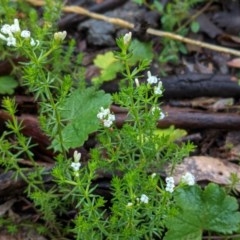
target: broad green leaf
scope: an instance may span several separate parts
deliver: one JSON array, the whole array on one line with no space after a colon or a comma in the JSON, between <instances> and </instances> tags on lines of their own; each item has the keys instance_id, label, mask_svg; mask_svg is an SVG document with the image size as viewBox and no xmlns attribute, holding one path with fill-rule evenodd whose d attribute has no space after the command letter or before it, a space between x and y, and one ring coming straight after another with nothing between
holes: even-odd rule
<instances>
[{"instance_id":1,"label":"broad green leaf","mask_svg":"<svg viewBox=\"0 0 240 240\"><path fill-rule=\"evenodd\" d=\"M94 64L99 67L99 68L104 69L108 68L111 64L117 61L117 60L114 56L113 52L109 51L111 52L106 52L105 54L101 54L97 55L97 56L94 60Z\"/></svg>"},{"instance_id":2,"label":"broad green leaf","mask_svg":"<svg viewBox=\"0 0 240 240\"><path fill-rule=\"evenodd\" d=\"M99 126L99 119L97 119L97 114L99 111L100 107L106 107L110 105L111 101L111 94L105 94L104 91L97 91L93 88L88 88L83 90L75 90L71 95L65 102L62 108L62 113L61 111L62 118L67 120L68 122L63 131L64 147L68 149L77 147L82 146L87 139L89 134L94 132L94 131L98 130ZM57 139L55 139L53 144L54 150L59 150L59 144Z\"/></svg>"},{"instance_id":3,"label":"broad green leaf","mask_svg":"<svg viewBox=\"0 0 240 240\"><path fill-rule=\"evenodd\" d=\"M147 43L141 42L137 40L134 40L131 42L130 49L132 51L132 55L129 61L131 65L135 65L138 61L143 59L148 60L152 60L153 56L153 52L152 47L150 43Z\"/></svg>"},{"instance_id":4,"label":"broad green leaf","mask_svg":"<svg viewBox=\"0 0 240 240\"><path fill-rule=\"evenodd\" d=\"M208 231L212 231L224 234L230 234L239 229L240 219L240 212L238 212L238 204L236 199L226 194L225 191L216 184L211 183L203 190L197 185L179 189L175 192L174 199L177 207L179 211L176 215L168 217L166 221L166 225L169 230L163 240L187 240L185 239L194 240L202 239L202 234L204 230Z\"/></svg>"},{"instance_id":5,"label":"broad green leaf","mask_svg":"<svg viewBox=\"0 0 240 240\"><path fill-rule=\"evenodd\" d=\"M172 142L179 139L179 138L183 137L187 135L187 132L185 130L181 129L175 129L175 127L173 126L168 127L170 128L162 129L158 129L154 131L154 134L160 137L167 136L169 136L169 141L173 141Z\"/></svg>"},{"instance_id":6,"label":"broad green leaf","mask_svg":"<svg viewBox=\"0 0 240 240\"><path fill-rule=\"evenodd\" d=\"M18 86L18 83L13 77L9 76L1 76L0 79L0 94L12 94L14 93L14 89Z\"/></svg>"},{"instance_id":7,"label":"broad green leaf","mask_svg":"<svg viewBox=\"0 0 240 240\"><path fill-rule=\"evenodd\" d=\"M96 55L98 56L94 59L94 64L101 69L100 76L96 77L92 79L92 82L97 83L101 83L107 81L114 80L112 79L116 78L117 73L121 71L122 69L122 65L114 56L113 52L106 52L108 53Z\"/></svg>"}]
</instances>

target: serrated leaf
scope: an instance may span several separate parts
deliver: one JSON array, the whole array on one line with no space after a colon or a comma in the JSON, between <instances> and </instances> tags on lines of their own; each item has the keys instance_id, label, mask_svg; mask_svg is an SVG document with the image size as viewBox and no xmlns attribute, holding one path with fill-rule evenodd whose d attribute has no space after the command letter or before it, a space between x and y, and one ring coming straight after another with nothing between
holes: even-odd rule
<instances>
[{"instance_id":1,"label":"serrated leaf","mask_svg":"<svg viewBox=\"0 0 240 240\"><path fill-rule=\"evenodd\" d=\"M187 131L186 131L182 129L175 129L175 127L173 126L168 127L170 128L162 129L158 129L154 131L154 134L160 137L167 136L169 136L169 141L173 141L172 142L179 139L179 138L183 137L187 135Z\"/></svg>"},{"instance_id":2,"label":"serrated leaf","mask_svg":"<svg viewBox=\"0 0 240 240\"><path fill-rule=\"evenodd\" d=\"M111 94L105 94L103 90L97 91L93 88L88 88L83 90L75 90L71 95L65 102L62 108L61 114L62 118L67 120L68 122L63 131L64 147L67 149L71 148L75 148L83 145L83 144L87 139L90 133L95 132L99 127L99 121L97 118L97 114L99 111L100 107L106 107L110 105L111 101ZM53 143L54 150L59 150L60 146L56 138Z\"/></svg>"},{"instance_id":3,"label":"serrated leaf","mask_svg":"<svg viewBox=\"0 0 240 240\"><path fill-rule=\"evenodd\" d=\"M137 40L133 40L131 43L130 47L129 47L132 52L132 55L129 61L131 65L134 65L142 59L148 60L152 60L153 56L153 52L152 48L151 43L147 43L141 42Z\"/></svg>"},{"instance_id":4,"label":"serrated leaf","mask_svg":"<svg viewBox=\"0 0 240 240\"><path fill-rule=\"evenodd\" d=\"M101 54L97 55L97 56L94 60L94 64L99 67L99 68L104 69L108 68L112 63L117 61L117 60L114 56L113 52L109 51L111 52L106 52L105 54Z\"/></svg>"},{"instance_id":5,"label":"serrated leaf","mask_svg":"<svg viewBox=\"0 0 240 240\"><path fill-rule=\"evenodd\" d=\"M98 56L94 59L94 64L101 69L100 76L96 77L92 79L92 82L99 83L103 83L101 82L112 80L115 78L116 78L117 73L121 71L122 67L122 65L114 56L113 52L106 52L108 53L96 55Z\"/></svg>"},{"instance_id":6,"label":"serrated leaf","mask_svg":"<svg viewBox=\"0 0 240 240\"><path fill-rule=\"evenodd\" d=\"M176 239L181 240L192 239L190 240L202 239L202 233L204 230L227 234L238 230L240 222L240 212L237 212L238 207L237 200L233 197L227 195L224 190L217 185L212 183L211 183L203 190L197 185L179 189L175 192L174 199L176 203L176 207L179 208L179 212L175 215L167 218L166 223L168 230L163 240L174 240Z\"/></svg>"},{"instance_id":7,"label":"serrated leaf","mask_svg":"<svg viewBox=\"0 0 240 240\"><path fill-rule=\"evenodd\" d=\"M13 77L9 76L1 76L0 79L0 94L12 94L14 93L14 89L18 86L18 83Z\"/></svg>"}]
</instances>

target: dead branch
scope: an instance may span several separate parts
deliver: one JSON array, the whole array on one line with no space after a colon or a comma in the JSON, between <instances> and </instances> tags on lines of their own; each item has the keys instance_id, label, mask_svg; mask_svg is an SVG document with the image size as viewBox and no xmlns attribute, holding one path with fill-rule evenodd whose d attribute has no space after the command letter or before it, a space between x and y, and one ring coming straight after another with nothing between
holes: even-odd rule
<instances>
[{"instance_id":1,"label":"dead branch","mask_svg":"<svg viewBox=\"0 0 240 240\"><path fill-rule=\"evenodd\" d=\"M195 40L188 38L172 33L158 30L150 28L148 28L146 32L149 34L161 37L174 39L175 40L205 48L219 52L231 54L236 56L240 56L240 51L224 47L217 46L212 44L205 43L201 41ZM119 18L113 18L100 14L91 12L84 8L77 6L65 6L61 9L65 12L76 13L82 15L87 16L91 18L108 22L118 26L132 30L135 28L134 24ZM28 0L26 1L35 6L41 6L45 5L45 1L41 0Z\"/></svg>"}]
</instances>

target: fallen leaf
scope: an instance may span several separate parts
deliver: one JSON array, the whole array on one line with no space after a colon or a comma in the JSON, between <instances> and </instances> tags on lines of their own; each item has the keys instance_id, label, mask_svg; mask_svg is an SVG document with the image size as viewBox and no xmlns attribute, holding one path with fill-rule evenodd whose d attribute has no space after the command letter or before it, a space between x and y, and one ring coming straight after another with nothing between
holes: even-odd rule
<instances>
[{"instance_id":1,"label":"fallen leaf","mask_svg":"<svg viewBox=\"0 0 240 240\"><path fill-rule=\"evenodd\" d=\"M186 172L191 172L195 177L197 182L198 181L206 181L213 182L219 184L226 185L230 184L230 178L232 173L236 174L240 179L240 166L236 164L221 159L205 156L191 156L193 157L188 157L184 159L182 163L176 166L174 173L174 178L177 183L179 182L181 178ZM240 193L240 184L236 186L236 188Z\"/></svg>"},{"instance_id":2,"label":"fallen leaf","mask_svg":"<svg viewBox=\"0 0 240 240\"><path fill-rule=\"evenodd\" d=\"M227 62L227 65L234 68L240 68L240 58L235 58Z\"/></svg>"},{"instance_id":3,"label":"fallen leaf","mask_svg":"<svg viewBox=\"0 0 240 240\"><path fill-rule=\"evenodd\" d=\"M9 211L12 206L16 201L16 199L12 199L10 200L9 200L4 203L0 205L0 215L2 218L3 214L4 216L6 212Z\"/></svg>"}]
</instances>

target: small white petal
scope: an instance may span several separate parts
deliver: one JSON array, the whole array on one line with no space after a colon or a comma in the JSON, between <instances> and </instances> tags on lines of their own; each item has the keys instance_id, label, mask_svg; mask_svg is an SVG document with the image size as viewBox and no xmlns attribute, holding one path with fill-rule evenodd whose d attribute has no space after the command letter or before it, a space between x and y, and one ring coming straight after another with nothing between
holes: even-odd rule
<instances>
[{"instance_id":1,"label":"small white petal","mask_svg":"<svg viewBox=\"0 0 240 240\"><path fill-rule=\"evenodd\" d=\"M150 71L148 71L147 73L148 79L147 77L147 82L150 84L154 84L158 82L158 78L156 76L152 76Z\"/></svg>"},{"instance_id":2,"label":"small white petal","mask_svg":"<svg viewBox=\"0 0 240 240\"><path fill-rule=\"evenodd\" d=\"M11 36L7 38L7 46L16 46L16 38L15 38L12 36Z\"/></svg>"},{"instance_id":3,"label":"small white petal","mask_svg":"<svg viewBox=\"0 0 240 240\"><path fill-rule=\"evenodd\" d=\"M152 173L151 176L151 178L155 178L157 174L156 173Z\"/></svg>"},{"instance_id":4,"label":"small white petal","mask_svg":"<svg viewBox=\"0 0 240 240\"><path fill-rule=\"evenodd\" d=\"M140 198L140 201L143 203L147 204L149 201L149 199L147 195L143 194L142 194Z\"/></svg>"},{"instance_id":5,"label":"small white petal","mask_svg":"<svg viewBox=\"0 0 240 240\"><path fill-rule=\"evenodd\" d=\"M174 191L175 184L174 183L174 178L172 177L168 177L164 180L166 180L166 185L165 190L171 193Z\"/></svg>"},{"instance_id":6,"label":"small white petal","mask_svg":"<svg viewBox=\"0 0 240 240\"><path fill-rule=\"evenodd\" d=\"M8 24L4 24L1 29L1 32L5 34L10 34L11 32L11 26Z\"/></svg>"},{"instance_id":7,"label":"small white petal","mask_svg":"<svg viewBox=\"0 0 240 240\"><path fill-rule=\"evenodd\" d=\"M124 44L125 45L129 44L129 43L131 40L132 36L132 32L128 32L130 33L126 33L123 38Z\"/></svg>"},{"instance_id":8,"label":"small white petal","mask_svg":"<svg viewBox=\"0 0 240 240\"><path fill-rule=\"evenodd\" d=\"M66 31L61 31L63 32L58 32L54 33L54 39L57 40L63 41L66 37L67 33Z\"/></svg>"},{"instance_id":9,"label":"small white petal","mask_svg":"<svg viewBox=\"0 0 240 240\"><path fill-rule=\"evenodd\" d=\"M135 82L137 88L138 87L140 86L138 78L135 78Z\"/></svg>"},{"instance_id":10,"label":"small white petal","mask_svg":"<svg viewBox=\"0 0 240 240\"><path fill-rule=\"evenodd\" d=\"M103 120L103 125L106 127L111 127L111 126L113 122L110 120Z\"/></svg>"},{"instance_id":11,"label":"small white petal","mask_svg":"<svg viewBox=\"0 0 240 240\"><path fill-rule=\"evenodd\" d=\"M30 31L26 30L22 30L24 31L21 31L21 37L26 38L30 38L31 34Z\"/></svg>"},{"instance_id":12,"label":"small white petal","mask_svg":"<svg viewBox=\"0 0 240 240\"><path fill-rule=\"evenodd\" d=\"M189 172L186 173L186 174L182 176L181 181L186 184L190 186L194 185L195 183L195 179L194 175Z\"/></svg>"},{"instance_id":13,"label":"small white petal","mask_svg":"<svg viewBox=\"0 0 240 240\"><path fill-rule=\"evenodd\" d=\"M20 31L19 20L18 19L14 19L14 25L13 23L10 27L12 33L19 32Z\"/></svg>"},{"instance_id":14,"label":"small white petal","mask_svg":"<svg viewBox=\"0 0 240 240\"><path fill-rule=\"evenodd\" d=\"M75 150L73 156L75 162L79 162L81 158L81 153Z\"/></svg>"},{"instance_id":15,"label":"small white petal","mask_svg":"<svg viewBox=\"0 0 240 240\"><path fill-rule=\"evenodd\" d=\"M165 115L162 111L160 114L159 120L161 120L165 118Z\"/></svg>"},{"instance_id":16,"label":"small white petal","mask_svg":"<svg viewBox=\"0 0 240 240\"><path fill-rule=\"evenodd\" d=\"M79 162L72 162L71 164L71 168L72 167L74 171L78 171L80 169L81 165L81 163Z\"/></svg>"},{"instance_id":17,"label":"small white petal","mask_svg":"<svg viewBox=\"0 0 240 240\"><path fill-rule=\"evenodd\" d=\"M174 178L172 177L166 177L166 179L165 179L167 183L174 183Z\"/></svg>"},{"instance_id":18,"label":"small white petal","mask_svg":"<svg viewBox=\"0 0 240 240\"><path fill-rule=\"evenodd\" d=\"M162 93L162 83L163 82L159 81L157 86L155 87L154 88L154 94L159 95L163 94Z\"/></svg>"}]
</instances>

